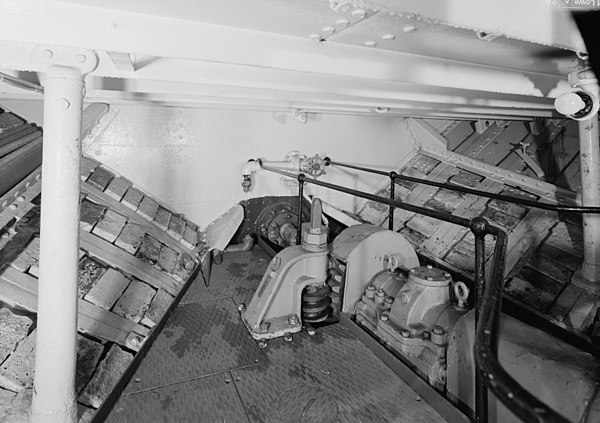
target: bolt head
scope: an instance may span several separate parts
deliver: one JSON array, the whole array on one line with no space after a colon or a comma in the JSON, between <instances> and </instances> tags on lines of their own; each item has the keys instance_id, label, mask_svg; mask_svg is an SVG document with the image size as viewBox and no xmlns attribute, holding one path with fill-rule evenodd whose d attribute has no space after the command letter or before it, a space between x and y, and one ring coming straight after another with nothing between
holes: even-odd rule
<instances>
[{"instance_id":1,"label":"bolt head","mask_svg":"<svg viewBox=\"0 0 600 423\"><path fill-rule=\"evenodd\" d=\"M430 332L428 331L424 331L423 330L422 335L424 339L429 339L430 337Z\"/></svg>"},{"instance_id":2,"label":"bolt head","mask_svg":"<svg viewBox=\"0 0 600 423\"><path fill-rule=\"evenodd\" d=\"M288 317L288 324L292 325L290 326L295 326L299 324L299 320L297 314L296 316L295 314Z\"/></svg>"},{"instance_id":3,"label":"bolt head","mask_svg":"<svg viewBox=\"0 0 600 423\"><path fill-rule=\"evenodd\" d=\"M375 287L371 285L370 284L367 288L367 291L375 291Z\"/></svg>"},{"instance_id":4,"label":"bolt head","mask_svg":"<svg viewBox=\"0 0 600 423\"><path fill-rule=\"evenodd\" d=\"M381 289L379 289L376 294L379 297L383 297L385 296L385 292Z\"/></svg>"},{"instance_id":5,"label":"bolt head","mask_svg":"<svg viewBox=\"0 0 600 423\"><path fill-rule=\"evenodd\" d=\"M291 342L292 340L292 334L290 333L285 333L284 336L284 340L287 342Z\"/></svg>"},{"instance_id":6,"label":"bolt head","mask_svg":"<svg viewBox=\"0 0 600 423\"><path fill-rule=\"evenodd\" d=\"M441 326L437 325L434 325L433 329L433 333L437 335L441 335L444 334L444 330Z\"/></svg>"},{"instance_id":7,"label":"bolt head","mask_svg":"<svg viewBox=\"0 0 600 423\"><path fill-rule=\"evenodd\" d=\"M316 334L316 328L312 327L308 327L307 330L308 335L313 336Z\"/></svg>"},{"instance_id":8,"label":"bolt head","mask_svg":"<svg viewBox=\"0 0 600 423\"><path fill-rule=\"evenodd\" d=\"M263 340L260 340L258 343L259 348L266 348L267 346L267 341Z\"/></svg>"},{"instance_id":9,"label":"bolt head","mask_svg":"<svg viewBox=\"0 0 600 423\"><path fill-rule=\"evenodd\" d=\"M401 336L405 338L409 338L410 336L411 335L409 330L407 329L403 329L401 332Z\"/></svg>"},{"instance_id":10,"label":"bolt head","mask_svg":"<svg viewBox=\"0 0 600 423\"><path fill-rule=\"evenodd\" d=\"M242 303L238 304L237 308L239 312L241 312L245 311L246 307L245 303Z\"/></svg>"},{"instance_id":11,"label":"bolt head","mask_svg":"<svg viewBox=\"0 0 600 423\"><path fill-rule=\"evenodd\" d=\"M387 314L383 314L380 316L380 320L385 322L386 321L390 320L389 319L389 316Z\"/></svg>"}]
</instances>

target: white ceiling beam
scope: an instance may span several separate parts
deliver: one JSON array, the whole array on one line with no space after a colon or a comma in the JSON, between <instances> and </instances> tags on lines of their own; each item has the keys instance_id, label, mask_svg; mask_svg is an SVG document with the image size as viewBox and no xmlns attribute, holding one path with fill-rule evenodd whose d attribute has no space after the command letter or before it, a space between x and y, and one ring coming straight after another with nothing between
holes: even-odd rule
<instances>
[{"instance_id":1,"label":"white ceiling beam","mask_svg":"<svg viewBox=\"0 0 600 423\"><path fill-rule=\"evenodd\" d=\"M582 52L587 50L570 12L577 9L596 8L594 4L587 2L556 0L429 0L368 0L361 3L375 10L414 15L434 22L472 30L490 35L499 34L515 39Z\"/></svg>"},{"instance_id":2,"label":"white ceiling beam","mask_svg":"<svg viewBox=\"0 0 600 423\"><path fill-rule=\"evenodd\" d=\"M34 44L40 43L81 47L103 51L130 53L155 57L166 57L227 64L235 64L266 69L278 69L420 84L528 95L547 96L563 77L504 69L411 54L327 42L317 43L309 39L222 26L181 19L175 19L49 0L42 2L18 0L20 6L0 8L0 40ZM5 44L2 56L11 59L9 46ZM5 4L10 0L0 0L0 5Z\"/></svg>"}]
</instances>

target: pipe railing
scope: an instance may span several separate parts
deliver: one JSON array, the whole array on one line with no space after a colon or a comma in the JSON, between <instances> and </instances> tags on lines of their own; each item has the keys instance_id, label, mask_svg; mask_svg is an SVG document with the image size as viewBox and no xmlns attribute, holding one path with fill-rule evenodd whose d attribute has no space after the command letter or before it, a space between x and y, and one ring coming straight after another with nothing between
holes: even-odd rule
<instances>
[{"instance_id":1,"label":"pipe railing","mask_svg":"<svg viewBox=\"0 0 600 423\"><path fill-rule=\"evenodd\" d=\"M342 186L309 178L302 173L296 174L265 166L260 163L262 169L298 180L299 184L299 221L301 221L304 183L308 183L352 195L382 204L389 205L391 217L395 208L399 208L468 228L475 234L475 294L476 332L474 351L476 368L475 387L475 422L480 423L488 422L487 397L488 388L517 416L527 422L569 423L567 419L542 402L526 390L504 370L499 361L498 356L499 325L501 310L507 237L505 232L489 223L483 218L466 219L449 213L412 205L393 199L394 190L390 190L390 198L383 197ZM493 253L489 283L485 283L485 235L497 237ZM390 177L392 182L397 178L408 178L395 173L335 162L326 157L326 163ZM579 207L568 207L575 210L561 210L580 212L597 208ZM517 202L513 197L503 196L502 201ZM416 182L423 181L416 178L409 178ZM544 203L540 203L548 206L563 207ZM448 189L463 187L455 187L451 185Z\"/></svg>"},{"instance_id":2,"label":"pipe railing","mask_svg":"<svg viewBox=\"0 0 600 423\"><path fill-rule=\"evenodd\" d=\"M326 157L326 164L352 169L359 170L378 175L387 176L394 180L403 180L455 191L470 194L501 201L509 202L529 207L559 212L586 213L600 213L600 207L571 206L541 202L506 195L498 194L477 190L448 183L437 182L419 178L398 174L395 172L387 172L374 169L366 168L354 165L332 161Z\"/></svg>"}]
</instances>

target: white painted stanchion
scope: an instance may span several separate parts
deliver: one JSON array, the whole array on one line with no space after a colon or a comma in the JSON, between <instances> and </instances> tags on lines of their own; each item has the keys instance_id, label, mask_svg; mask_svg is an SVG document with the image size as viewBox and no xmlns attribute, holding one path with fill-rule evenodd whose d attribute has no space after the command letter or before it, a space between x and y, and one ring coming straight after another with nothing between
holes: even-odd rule
<instances>
[{"instance_id":1,"label":"white painted stanchion","mask_svg":"<svg viewBox=\"0 0 600 423\"><path fill-rule=\"evenodd\" d=\"M84 85L81 71L73 67L50 65L45 73L41 222L36 359L32 413L32 423L77 422L77 407L74 389L77 343L77 297L79 230L79 178L81 150L81 121Z\"/></svg>"},{"instance_id":2,"label":"white painted stanchion","mask_svg":"<svg viewBox=\"0 0 600 423\"><path fill-rule=\"evenodd\" d=\"M580 154L582 190L582 200L584 206L596 207L600 206L600 146L598 128L598 117L597 113L587 119L579 122ZM584 260L581 269L581 278L585 281L598 286L591 289L596 292L600 291L600 214L583 214Z\"/></svg>"}]
</instances>

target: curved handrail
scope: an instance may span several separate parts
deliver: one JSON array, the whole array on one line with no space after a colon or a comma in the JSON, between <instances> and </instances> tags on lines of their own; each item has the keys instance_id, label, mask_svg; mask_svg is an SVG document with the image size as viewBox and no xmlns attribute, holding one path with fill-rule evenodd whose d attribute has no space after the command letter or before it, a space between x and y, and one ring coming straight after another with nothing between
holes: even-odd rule
<instances>
[{"instance_id":1,"label":"curved handrail","mask_svg":"<svg viewBox=\"0 0 600 423\"><path fill-rule=\"evenodd\" d=\"M498 357L499 322L500 320L507 238L506 233L500 229L491 225L483 218L466 219L444 212L411 205L400 201L309 178L302 173L296 174L265 166L259 162L262 169L298 180L301 193L306 182L390 206L392 208L400 208L468 228L474 233L476 244L475 252L476 272L476 333L474 350L476 369L476 422L481 423L487 422L487 392L485 388L490 389L508 409L524 421L534 423L569 423L568 420L534 396L524 388L501 366ZM600 208L584 207L572 207L533 202L506 196L495 196L501 200L530 206L539 205L555 207L557 211L568 211L580 213L599 213ZM487 234L495 236L496 240L492 260L490 283L485 283L484 269L484 238ZM389 176L392 181L400 176L394 172L387 172L351 165L341 164L326 158L326 164L334 164L372 173ZM441 184L410 177L404 177L413 181L463 191L462 187L448 186ZM479 191L467 189L469 193L479 195ZM485 196L489 197L488 193L480 193Z\"/></svg>"}]
</instances>

